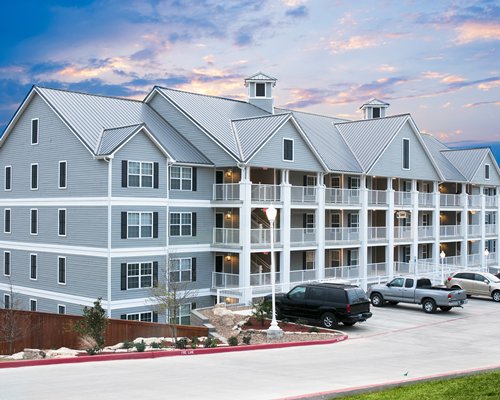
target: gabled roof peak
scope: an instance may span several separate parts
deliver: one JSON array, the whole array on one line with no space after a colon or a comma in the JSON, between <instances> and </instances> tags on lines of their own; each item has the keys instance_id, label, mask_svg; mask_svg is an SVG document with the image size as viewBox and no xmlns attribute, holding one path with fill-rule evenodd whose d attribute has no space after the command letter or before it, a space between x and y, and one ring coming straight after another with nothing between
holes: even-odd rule
<instances>
[{"instance_id":1,"label":"gabled roof peak","mask_svg":"<svg viewBox=\"0 0 500 400\"><path fill-rule=\"evenodd\" d=\"M249 77L245 78L245 83L248 81L272 81L276 82L277 80L277 78L272 77L260 71L255 74Z\"/></svg>"},{"instance_id":2,"label":"gabled roof peak","mask_svg":"<svg viewBox=\"0 0 500 400\"><path fill-rule=\"evenodd\" d=\"M365 107L369 106L373 106L388 107L390 104L376 98L372 98L372 99L365 103L361 105L360 109L362 109Z\"/></svg>"}]
</instances>

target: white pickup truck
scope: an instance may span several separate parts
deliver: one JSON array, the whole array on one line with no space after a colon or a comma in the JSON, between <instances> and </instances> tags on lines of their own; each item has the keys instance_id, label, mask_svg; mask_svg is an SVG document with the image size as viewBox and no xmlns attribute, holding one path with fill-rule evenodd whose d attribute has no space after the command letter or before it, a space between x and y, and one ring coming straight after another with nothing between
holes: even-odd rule
<instances>
[{"instance_id":1,"label":"white pickup truck","mask_svg":"<svg viewBox=\"0 0 500 400\"><path fill-rule=\"evenodd\" d=\"M424 312L429 313L434 313L438 307L445 312L449 311L454 307L459 307L467 302L466 294L464 290L460 289L455 290L443 287L432 286L431 280L427 278L405 277L398 277L385 284L380 284L369 287L367 294L370 299L373 306L380 307L387 303L396 304L400 302L417 304L421 304Z\"/></svg>"}]
</instances>

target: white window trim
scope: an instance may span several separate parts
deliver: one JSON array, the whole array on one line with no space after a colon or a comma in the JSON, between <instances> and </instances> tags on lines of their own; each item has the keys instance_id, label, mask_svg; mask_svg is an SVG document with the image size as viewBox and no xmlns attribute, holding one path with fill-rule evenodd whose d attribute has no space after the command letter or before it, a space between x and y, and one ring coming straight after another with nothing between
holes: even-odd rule
<instances>
[{"instance_id":1,"label":"white window trim","mask_svg":"<svg viewBox=\"0 0 500 400\"><path fill-rule=\"evenodd\" d=\"M38 210L37 208L34 208L30 209L30 235L37 236L39 231L39 215ZM37 214L36 223L36 233L33 233L32 230L32 211L35 211L36 209L36 216Z\"/></svg>"},{"instance_id":2,"label":"white window trim","mask_svg":"<svg viewBox=\"0 0 500 400\"><path fill-rule=\"evenodd\" d=\"M3 262L3 275L6 276L11 276L12 272L11 273L12 265L12 255L10 251L4 251ZM9 254L9 274L5 274L6 268L5 269L5 264L6 254Z\"/></svg>"},{"instance_id":3,"label":"white window trim","mask_svg":"<svg viewBox=\"0 0 500 400\"><path fill-rule=\"evenodd\" d=\"M57 283L60 285L66 285L67 279L67 258L63 256L58 256L57 259ZM63 259L64 259L64 282L60 282L59 278L60 276L59 272L60 260Z\"/></svg>"},{"instance_id":4,"label":"white window trim","mask_svg":"<svg viewBox=\"0 0 500 400\"><path fill-rule=\"evenodd\" d=\"M36 253L30 253L29 262L29 279L32 281L37 281L39 271L38 270L38 263L39 265L38 258L38 254ZM32 261L32 256L35 256L36 263L35 266L36 277L34 278L32 278L32 266L31 259Z\"/></svg>"},{"instance_id":5,"label":"white window trim","mask_svg":"<svg viewBox=\"0 0 500 400\"><path fill-rule=\"evenodd\" d=\"M483 165L486 167L484 168L485 172L485 180L490 180L491 178L491 168L490 164L487 163ZM486 177L486 170L488 170L488 177Z\"/></svg>"},{"instance_id":6,"label":"white window trim","mask_svg":"<svg viewBox=\"0 0 500 400\"><path fill-rule=\"evenodd\" d=\"M66 315L66 305L62 304L57 304L57 314L62 315ZM60 312L60 308L62 308L64 312L62 313Z\"/></svg>"},{"instance_id":7,"label":"white window trim","mask_svg":"<svg viewBox=\"0 0 500 400\"><path fill-rule=\"evenodd\" d=\"M330 227L334 229L337 229L342 227L342 216L340 212L332 212L330 215ZM337 223L335 223L334 218L337 217L338 215L338 226L332 226Z\"/></svg>"},{"instance_id":8,"label":"white window trim","mask_svg":"<svg viewBox=\"0 0 500 400\"><path fill-rule=\"evenodd\" d=\"M60 162L59 160L58 177L58 189L67 189L68 173L68 164L67 160L61 160ZM65 163L65 186L60 186L60 181L61 175L60 177L61 169L61 164Z\"/></svg>"},{"instance_id":9,"label":"white window trim","mask_svg":"<svg viewBox=\"0 0 500 400\"><path fill-rule=\"evenodd\" d=\"M282 142L282 161L285 162L294 162L295 158L295 152L294 139L290 138L283 137ZM285 140L291 141L292 143L292 158L291 160L287 160L283 157L285 156L284 151L285 150L284 148Z\"/></svg>"},{"instance_id":10,"label":"white window trim","mask_svg":"<svg viewBox=\"0 0 500 400\"><path fill-rule=\"evenodd\" d=\"M31 136L30 139L31 145L37 145L39 144L40 126L40 122L39 118L32 118L30 124L30 132ZM37 138L36 136L37 141L35 142L33 142L33 121L36 121L34 120L38 121L37 124Z\"/></svg>"},{"instance_id":11,"label":"white window trim","mask_svg":"<svg viewBox=\"0 0 500 400\"><path fill-rule=\"evenodd\" d=\"M170 185L170 190L177 191L193 191L193 169L194 168L185 166L173 165L170 169L170 179L169 181ZM190 169L191 171L191 178L189 179L182 178L182 170L185 169ZM173 179L172 174L172 169L174 168L179 168L180 170L179 178L174 177ZM179 180L179 189L174 189L171 187L172 179ZM190 182L190 188L188 189L183 189L183 184L182 186L183 181L187 181L189 180Z\"/></svg>"},{"instance_id":12,"label":"white window trim","mask_svg":"<svg viewBox=\"0 0 500 400\"><path fill-rule=\"evenodd\" d=\"M316 254L314 250L310 250L306 251L306 262L305 267L304 265L305 270L315 270L316 264ZM310 266L312 266L312 268L308 268L308 264ZM310 260L311 256L312 254L312 260Z\"/></svg>"},{"instance_id":13,"label":"white window trim","mask_svg":"<svg viewBox=\"0 0 500 400\"><path fill-rule=\"evenodd\" d=\"M179 283L188 282L192 282L192 258L190 257L182 257L180 258L174 258L170 260L170 262L174 261L178 261L179 263L179 267L182 263L182 260L189 260L189 265L190 263L189 270L189 280L182 280L182 270L180 267L178 270L174 271L173 272L171 268L169 268L169 275L173 273L177 273L180 280L174 281ZM170 281L170 276L168 278Z\"/></svg>"},{"instance_id":14,"label":"white window trim","mask_svg":"<svg viewBox=\"0 0 500 400\"><path fill-rule=\"evenodd\" d=\"M137 321L142 322L144 322L143 318L142 320L141 317L142 315L149 314L150 316L150 321L153 322L153 312L151 311L147 311L149 312L145 312L127 313L126 316L127 320ZM129 319L130 316L135 316L135 315L139 316L137 320Z\"/></svg>"},{"instance_id":15,"label":"white window trim","mask_svg":"<svg viewBox=\"0 0 500 400\"><path fill-rule=\"evenodd\" d=\"M306 213L306 221L305 232L308 233L314 233L316 229L316 226L315 213ZM312 217L312 222L313 223L309 222L309 218Z\"/></svg>"},{"instance_id":16,"label":"white window trim","mask_svg":"<svg viewBox=\"0 0 500 400\"><path fill-rule=\"evenodd\" d=\"M127 187L134 188L154 188L154 162L150 161L149 161L127 160ZM130 163L139 163L139 186L130 186L130 176L129 169ZM151 186L144 186L143 183L143 172L142 165L145 164L151 164Z\"/></svg>"},{"instance_id":17,"label":"white window trim","mask_svg":"<svg viewBox=\"0 0 500 400\"><path fill-rule=\"evenodd\" d=\"M193 229L193 212L170 212L169 215L169 236L174 237L192 237ZM188 224L182 224L182 214L190 214L191 216L191 223L189 224L190 228L190 234L188 235L183 235L182 232L182 226L186 225ZM171 215L174 214L178 214L180 215L179 224L178 223L179 229L179 235L172 235L171 232L171 228L172 224L171 221Z\"/></svg>"},{"instance_id":18,"label":"white window trim","mask_svg":"<svg viewBox=\"0 0 500 400\"><path fill-rule=\"evenodd\" d=\"M127 213L127 239L140 239L153 238L154 236L153 229L154 231L154 212L131 211L130 211L128 212ZM138 237L133 237L129 236L129 225L128 220L129 214L139 214L139 223L138 227L139 227ZM151 236L142 236L142 229L141 229L143 225L142 222L142 214L151 214Z\"/></svg>"},{"instance_id":19,"label":"white window trim","mask_svg":"<svg viewBox=\"0 0 500 400\"><path fill-rule=\"evenodd\" d=\"M255 82L255 89L254 98L259 99L266 98L270 98L268 97L267 84L264 82ZM258 96L257 93L257 85L260 84L264 86L264 96Z\"/></svg>"},{"instance_id":20,"label":"white window trim","mask_svg":"<svg viewBox=\"0 0 500 400\"><path fill-rule=\"evenodd\" d=\"M402 169L406 171L408 171L412 168L410 168L411 164L410 151L410 147L411 143L409 138L402 138ZM406 140L408 143L408 168L405 168L404 165L405 164L404 161L405 156L404 153L404 144Z\"/></svg>"},{"instance_id":21,"label":"white window trim","mask_svg":"<svg viewBox=\"0 0 500 400\"><path fill-rule=\"evenodd\" d=\"M12 300L10 294L4 294L3 300L4 302L3 307L4 305L4 309L11 309L12 307ZM6 303L7 303L6 299L8 299L9 307L6 307Z\"/></svg>"},{"instance_id":22,"label":"white window trim","mask_svg":"<svg viewBox=\"0 0 500 400\"><path fill-rule=\"evenodd\" d=\"M30 298L29 301L29 308L30 306L29 310L34 312L38 311L37 299ZM36 304L35 305L35 310L32 310L32 303Z\"/></svg>"},{"instance_id":23,"label":"white window trim","mask_svg":"<svg viewBox=\"0 0 500 400\"><path fill-rule=\"evenodd\" d=\"M4 169L4 191L12 191L13 181L12 176L13 178L13 174L12 172L13 170L12 165L6 165ZM7 174L7 169L10 168L10 189L8 189L6 188L7 178L6 180Z\"/></svg>"},{"instance_id":24,"label":"white window trim","mask_svg":"<svg viewBox=\"0 0 500 400\"><path fill-rule=\"evenodd\" d=\"M180 305L179 305L177 309L177 323L180 324L182 320L182 317L186 317L190 315L192 308L192 303L185 303ZM189 306L189 313L182 314L182 311L183 307L186 307ZM169 321L174 317L170 317L170 315L167 315L167 321Z\"/></svg>"},{"instance_id":25,"label":"white window trim","mask_svg":"<svg viewBox=\"0 0 500 400\"><path fill-rule=\"evenodd\" d=\"M5 235L6 234L11 234L12 230L12 210L9 208L5 208L4 211L4 222L3 227ZM9 231L7 231L5 230L5 226L6 214L8 210L10 215L9 227Z\"/></svg>"},{"instance_id":26,"label":"white window trim","mask_svg":"<svg viewBox=\"0 0 500 400\"><path fill-rule=\"evenodd\" d=\"M34 191L39 189L39 173L40 175L39 164L37 163L31 163L30 166L30 190L32 190ZM36 184L36 188L33 188L33 166L35 165L37 166L36 171L37 169Z\"/></svg>"},{"instance_id":27,"label":"white window trim","mask_svg":"<svg viewBox=\"0 0 500 400\"><path fill-rule=\"evenodd\" d=\"M60 208L59 210L58 208L57 214L58 218L57 219L58 221L57 226L58 236L61 237L66 237L67 235L67 209L65 208ZM62 235L59 230L60 224L60 211L64 211L65 216L64 221L64 232L66 232Z\"/></svg>"},{"instance_id":28,"label":"white window trim","mask_svg":"<svg viewBox=\"0 0 500 400\"><path fill-rule=\"evenodd\" d=\"M126 278L126 284L127 290L132 290L130 291L139 290L149 289L153 288L154 284L154 265L152 261L141 261L137 262L133 262L127 263ZM128 269L129 265L133 265L134 264L138 264L139 266L139 275L137 275L138 281L139 286L135 288L129 288L129 271ZM143 264L151 264L151 286L142 286L141 284L142 282L141 277L145 276L149 276L149 274L147 275L142 275L141 272L141 265Z\"/></svg>"}]
</instances>

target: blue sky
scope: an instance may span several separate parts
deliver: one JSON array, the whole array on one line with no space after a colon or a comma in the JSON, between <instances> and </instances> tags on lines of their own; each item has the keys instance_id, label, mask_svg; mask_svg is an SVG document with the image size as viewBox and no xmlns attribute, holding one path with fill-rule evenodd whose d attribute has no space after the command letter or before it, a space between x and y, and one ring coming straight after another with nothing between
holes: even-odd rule
<instances>
[{"instance_id":1,"label":"blue sky","mask_svg":"<svg viewBox=\"0 0 500 400\"><path fill-rule=\"evenodd\" d=\"M355 119L362 118L358 107L365 101L377 97L391 104L389 114L411 113L421 131L430 133L451 145L496 145L500 140L500 1L422 1L248 0L237 1L89 0L19 0L3 3L0 30L0 133L33 84L93 93L142 99L154 85L243 99L247 95L242 79L260 71L278 78L274 104L306 111Z\"/></svg>"}]
</instances>

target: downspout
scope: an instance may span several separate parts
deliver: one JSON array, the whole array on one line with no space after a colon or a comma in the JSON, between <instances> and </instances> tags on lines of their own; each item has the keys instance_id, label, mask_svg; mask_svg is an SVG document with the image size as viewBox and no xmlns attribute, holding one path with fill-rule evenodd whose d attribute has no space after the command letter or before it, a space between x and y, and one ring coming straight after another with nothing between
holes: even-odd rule
<instances>
[{"instance_id":1,"label":"downspout","mask_svg":"<svg viewBox=\"0 0 500 400\"><path fill-rule=\"evenodd\" d=\"M107 206L107 314L108 318L111 318L111 309L112 287L111 283L112 269L111 255L112 241L112 176L113 156L104 157L104 159L108 164L108 183Z\"/></svg>"}]
</instances>

